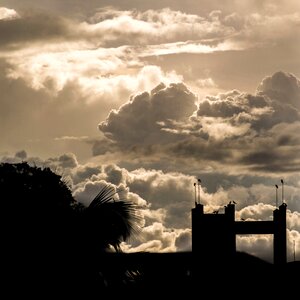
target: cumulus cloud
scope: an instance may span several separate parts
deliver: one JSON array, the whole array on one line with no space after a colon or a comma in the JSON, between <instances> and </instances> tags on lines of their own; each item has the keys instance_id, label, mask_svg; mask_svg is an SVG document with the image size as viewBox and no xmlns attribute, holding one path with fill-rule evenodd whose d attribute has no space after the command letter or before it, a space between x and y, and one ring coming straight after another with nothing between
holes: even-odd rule
<instances>
[{"instance_id":1,"label":"cumulus cloud","mask_svg":"<svg viewBox=\"0 0 300 300\"><path fill-rule=\"evenodd\" d=\"M238 252L239 251L246 252L250 254L254 255L266 260L266 261L273 262L273 236L271 235L253 235L247 236L239 235L236 240L236 244Z\"/></svg>"},{"instance_id":2,"label":"cumulus cloud","mask_svg":"<svg viewBox=\"0 0 300 300\"><path fill-rule=\"evenodd\" d=\"M265 95L272 99L277 100L278 102L291 105L300 110L300 83L299 79L292 74L287 73L280 71L282 72L275 72L272 76L265 77L258 87L257 89L257 93Z\"/></svg>"},{"instance_id":3,"label":"cumulus cloud","mask_svg":"<svg viewBox=\"0 0 300 300\"><path fill-rule=\"evenodd\" d=\"M273 263L273 235L239 235L236 240L237 250L240 251L246 252L259 257ZM292 230L287 230L287 261L294 261L294 244L295 246L295 252L296 260L299 260L300 255L299 251L300 241L300 235L298 231Z\"/></svg>"},{"instance_id":4,"label":"cumulus cloud","mask_svg":"<svg viewBox=\"0 0 300 300\"><path fill-rule=\"evenodd\" d=\"M85 182L79 186L76 187L76 189L73 194L75 199L86 206L88 206L103 187L107 185L107 181L98 179L97 181L89 181Z\"/></svg>"},{"instance_id":5,"label":"cumulus cloud","mask_svg":"<svg viewBox=\"0 0 300 300\"><path fill-rule=\"evenodd\" d=\"M268 79L264 79L259 86L257 94L246 93L235 90L213 96L207 96L199 102L198 110L195 104L196 97L184 84L174 84L167 87L161 84L151 91L134 96L117 110L111 111L106 120L100 123L99 128L119 149L125 150L129 149L134 152L138 149L144 149L140 153L155 161L159 155L162 161L170 155L176 156L176 161L180 162L179 158L188 161L196 159L198 165L208 161L213 165L223 168L224 165L240 166L239 172L243 168L250 169L256 172L296 172L299 168L297 127L300 120L300 111L284 97L279 98L275 96L266 88L262 89ZM283 82L291 82L293 86L298 84L297 78L289 73L275 73L285 78ZM282 94L291 87L287 83L281 87ZM296 99L298 95L294 93L289 99ZM239 142L242 136L243 142Z\"/></svg>"},{"instance_id":6,"label":"cumulus cloud","mask_svg":"<svg viewBox=\"0 0 300 300\"><path fill-rule=\"evenodd\" d=\"M148 171L143 169L139 169L129 173L126 184L130 187L130 190L140 195L150 203L153 210L164 208L166 212L164 223L167 227L178 228L185 228L190 226L190 209L193 203L194 196L193 193L193 182L195 181L194 177L185 175L180 173L164 173L160 171Z\"/></svg>"},{"instance_id":7,"label":"cumulus cloud","mask_svg":"<svg viewBox=\"0 0 300 300\"><path fill-rule=\"evenodd\" d=\"M300 232L300 215L299 211L296 211L292 212L289 210L288 209L287 218L287 227L291 230L295 230L299 232Z\"/></svg>"},{"instance_id":8,"label":"cumulus cloud","mask_svg":"<svg viewBox=\"0 0 300 300\"><path fill-rule=\"evenodd\" d=\"M177 249L177 251L191 251L191 244L192 246L191 239L191 231L190 229L186 229L182 231L181 231L178 235L175 242L175 245Z\"/></svg>"},{"instance_id":9,"label":"cumulus cloud","mask_svg":"<svg viewBox=\"0 0 300 300\"><path fill-rule=\"evenodd\" d=\"M267 220L272 219L273 213L273 209L274 211L275 207L271 205L262 203L257 203L259 204L253 204L255 205L245 207L239 211L238 215L242 218L246 220Z\"/></svg>"},{"instance_id":10,"label":"cumulus cloud","mask_svg":"<svg viewBox=\"0 0 300 300\"><path fill-rule=\"evenodd\" d=\"M54 166L61 167L62 169L69 168L73 168L77 166L78 164L76 156L72 153L66 153L58 157L52 158L50 158L44 162L47 164L49 164L52 166L56 165Z\"/></svg>"},{"instance_id":11,"label":"cumulus cloud","mask_svg":"<svg viewBox=\"0 0 300 300\"><path fill-rule=\"evenodd\" d=\"M142 241L137 245L125 245L125 251L130 252L138 252L142 251L153 252L164 252L187 251L191 251L191 233L190 229L180 230L171 230L163 226L161 223L156 222L151 225L143 228L141 233L142 235Z\"/></svg>"},{"instance_id":12,"label":"cumulus cloud","mask_svg":"<svg viewBox=\"0 0 300 300\"><path fill-rule=\"evenodd\" d=\"M133 146L141 143L145 145L158 144L168 140L168 134L162 130L164 120L165 121L171 120L182 121L186 119L192 114L196 107L195 103L196 97L193 93L188 90L184 84L180 83L167 86L160 84L150 92L145 92L136 96L131 98L129 102L126 103L117 110L111 111L107 119L99 124L99 128L106 136L119 143L126 146Z\"/></svg>"},{"instance_id":13,"label":"cumulus cloud","mask_svg":"<svg viewBox=\"0 0 300 300\"><path fill-rule=\"evenodd\" d=\"M99 168L89 177L84 177L85 184L79 184L75 187L76 197L80 196L84 203L88 203L95 196L101 185L108 182L112 179L115 183L120 183L119 188L127 187L129 193L126 199L130 199L130 193L134 202L144 206L143 212L144 224L139 240L132 241L132 243L124 246L124 250L131 252L140 251L166 252L171 251L185 251L191 249L190 212L194 200L193 185L195 178L180 174L164 173L155 170L149 171L142 169L131 171L111 165ZM233 188L220 190L214 193L208 193L205 188L201 190L201 200L205 207L205 212L211 212L216 209L223 213L222 209L224 205L233 200L237 202L236 220L243 218L249 220L272 220L275 207L275 200L274 187L261 184L248 187L234 186ZM238 249L256 255L265 259L272 260L272 236L238 236L237 241ZM299 231L299 213L287 211L287 225L289 230ZM294 193L294 187L286 186L286 194Z\"/></svg>"},{"instance_id":14,"label":"cumulus cloud","mask_svg":"<svg viewBox=\"0 0 300 300\"><path fill-rule=\"evenodd\" d=\"M255 95L247 94L235 90L224 94L220 94L216 97L208 96L200 105L198 112L197 111L198 116L227 119L229 124L236 126L245 124L249 124L251 128L257 131L268 129L279 123L292 123L300 119L299 111L297 109L290 106L281 97L281 101L277 101L277 99L273 97L266 97L267 94L262 91ZM296 78L290 74L282 73L288 82L290 77L293 82ZM258 90L262 89L262 83L259 87ZM285 89L289 89L287 85Z\"/></svg>"},{"instance_id":15,"label":"cumulus cloud","mask_svg":"<svg viewBox=\"0 0 300 300\"><path fill-rule=\"evenodd\" d=\"M193 118L194 124L199 124L200 132L206 133L209 138L210 146L219 149L218 146L224 149L231 149L231 157L227 155L227 164L234 161L243 165L247 165L257 171L278 172L297 171L299 168L299 159L297 154L299 146L298 139L295 135L295 130L298 126L300 119L300 113L295 103L299 103L298 86L298 80L293 75L281 72L273 75L273 77L264 79L258 90L259 92L255 95L248 94L237 91L233 91L215 96L207 96L200 104L197 113L198 118ZM279 76L285 84L281 84L280 92L273 93L271 89L266 87L267 83L273 78L277 78ZM195 148L200 150L204 148L199 141L196 145L190 141L184 145L180 144L180 151L188 155L192 154L190 150L190 144L194 144ZM288 92L292 85L294 91L291 96ZM243 145L240 144L238 137L243 137ZM190 134L195 134L195 131L189 130ZM214 140L222 141L218 145Z\"/></svg>"}]
</instances>

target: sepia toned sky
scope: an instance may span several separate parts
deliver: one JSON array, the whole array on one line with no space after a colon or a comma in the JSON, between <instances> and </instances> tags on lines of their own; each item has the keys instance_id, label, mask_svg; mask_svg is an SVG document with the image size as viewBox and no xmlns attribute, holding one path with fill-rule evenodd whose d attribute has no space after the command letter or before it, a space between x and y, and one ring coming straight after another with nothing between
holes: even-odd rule
<instances>
[{"instance_id":1,"label":"sepia toned sky","mask_svg":"<svg viewBox=\"0 0 300 300\"><path fill-rule=\"evenodd\" d=\"M201 200L207 212L218 210L222 213L224 205L233 199L236 203L236 219L257 220L270 220L275 206L275 184L285 179L284 198L288 206L288 259L293 260L293 244L295 240L297 260L300 260L300 8L298 0L249 0L241 1L201 0L119 1L73 0L0 0L0 161L28 161L53 167L67 178L76 199L87 205L105 183L113 184L127 198L143 206L143 226L140 238L123 245L125 251L158 251L162 252L190 250L191 245L190 211L194 202L193 183L201 177ZM238 248L269 260L272 256L272 236L237 236ZM282 201L280 185L279 202Z\"/></svg>"}]
</instances>

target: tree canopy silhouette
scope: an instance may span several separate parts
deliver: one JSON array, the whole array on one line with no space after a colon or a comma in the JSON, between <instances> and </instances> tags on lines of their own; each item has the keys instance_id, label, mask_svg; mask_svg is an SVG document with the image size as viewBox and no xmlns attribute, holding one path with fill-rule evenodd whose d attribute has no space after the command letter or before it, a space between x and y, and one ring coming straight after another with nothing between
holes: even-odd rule
<instances>
[{"instance_id":1,"label":"tree canopy silhouette","mask_svg":"<svg viewBox=\"0 0 300 300\"><path fill-rule=\"evenodd\" d=\"M2 194L6 195L6 199L3 204L8 207L20 210L21 209L30 210L32 213L38 210L46 212L49 211L54 212L65 211L70 211L75 203L70 190L60 175L55 174L50 168L40 168L31 166L24 162L15 164L3 163L0 166L0 187Z\"/></svg>"},{"instance_id":2,"label":"tree canopy silhouette","mask_svg":"<svg viewBox=\"0 0 300 300\"><path fill-rule=\"evenodd\" d=\"M38 282L41 286L48 282L53 288L60 289L67 286L72 287L77 280L83 287L94 286L95 290L104 286L109 282L110 286L125 281L129 270L113 265L108 266L103 255L110 248L121 251L120 243L139 231L139 216L137 212L137 206L117 196L117 192L113 186L105 185L87 208L74 200L70 189L60 175L55 174L50 168L40 168L24 162L14 164L4 163L0 164L0 190L2 194L2 214L5 218L4 248L9 262L7 272L12 274L12 278L17 278L21 269L26 275L22 282Z\"/></svg>"}]
</instances>

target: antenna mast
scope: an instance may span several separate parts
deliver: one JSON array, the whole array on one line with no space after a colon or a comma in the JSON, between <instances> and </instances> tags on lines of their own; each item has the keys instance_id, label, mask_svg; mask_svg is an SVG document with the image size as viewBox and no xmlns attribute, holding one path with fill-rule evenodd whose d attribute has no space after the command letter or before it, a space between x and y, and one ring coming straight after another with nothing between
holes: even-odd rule
<instances>
[{"instance_id":1,"label":"antenna mast","mask_svg":"<svg viewBox=\"0 0 300 300\"><path fill-rule=\"evenodd\" d=\"M276 190L276 209L278 206L278 186L279 185L275 184Z\"/></svg>"},{"instance_id":2,"label":"antenna mast","mask_svg":"<svg viewBox=\"0 0 300 300\"><path fill-rule=\"evenodd\" d=\"M282 187L282 205L284 202L284 183L283 179L281 179Z\"/></svg>"},{"instance_id":3,"label":"antenna mast","mask_svg":"<svg viewBox=\"0 0 300 300\"><path fill-rule=\"evenodd\" d=\"M200 193L201 179L198 179L198 202L200 205Z\"/></svg>"},{"instance_id":4,"label":"antenna mast","mask_svg":"<svg viewBox=\"0 0 300 300\"><path fill-rule=\"evenodd\" d=\"M195 206L197 206L197 192L196 183L194 183L194 187L195 199Z\"/></svg>"}]
</instances>

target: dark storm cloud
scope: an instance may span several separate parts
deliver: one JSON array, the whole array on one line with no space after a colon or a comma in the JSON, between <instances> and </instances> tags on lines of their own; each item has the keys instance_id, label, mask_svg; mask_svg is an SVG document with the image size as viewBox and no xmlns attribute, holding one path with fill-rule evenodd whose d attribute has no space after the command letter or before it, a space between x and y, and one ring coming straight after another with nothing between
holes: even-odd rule
<instances>
[{"instance_id":1,"label":"dark storm cloud","mask_svg":"<svg viewBox=\"0 0 300 300\"><path fill-rule=\"evenodd\" d=\"M122 145L147 145L165 143L172 137L166 132L162 131L163 126L163 122L169 120L183 121L189 117L196 108L195 102L196 98L194 94L188 90L184 84L172 84L167 87L163 84L160 84L149 93L145 92L136 96L131 98L129 102L126 103L117 110L112 110L106 120L99 125L99 129L109 138Z\"/></svg>"}]
</instances>

